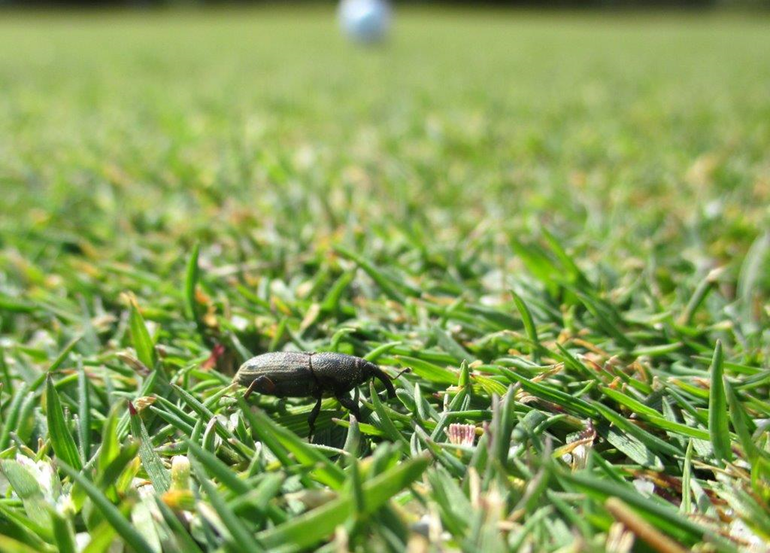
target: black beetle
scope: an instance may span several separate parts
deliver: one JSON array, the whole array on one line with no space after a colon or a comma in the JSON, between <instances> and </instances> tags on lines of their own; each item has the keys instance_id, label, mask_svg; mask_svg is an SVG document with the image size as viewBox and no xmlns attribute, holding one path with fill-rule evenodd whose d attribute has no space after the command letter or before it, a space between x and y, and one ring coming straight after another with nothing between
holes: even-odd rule
<instances>
[{"instance_id":1,"label":"black beetle","mask_svg":"<svg viewBox=\"0 0 770 553\"><path fill-rule=\"evenodd\" d=\"M245 398L254 392L277 397L315 397L317 401L308 418L311 438L314 431L314 425L321 408L322 397L325 395L334 397L360 420L360 411L358 405L346 394L373 377L381 381L386 388L390 398L394 398L396 394L390 377L376 365L364 359L345 354L326 352L272 352L253 357L241 365L234 378L239 384L248 387Z\"/></svg>"}]
</instances>

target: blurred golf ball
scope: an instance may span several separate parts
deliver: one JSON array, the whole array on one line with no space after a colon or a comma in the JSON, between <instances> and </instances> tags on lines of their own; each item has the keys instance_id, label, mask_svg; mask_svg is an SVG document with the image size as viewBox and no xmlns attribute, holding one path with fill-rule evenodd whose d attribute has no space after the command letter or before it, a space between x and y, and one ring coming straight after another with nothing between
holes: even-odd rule
<instances>
[{"instance_id":1,"label":"blurred golf ball","mask_svg":"<svg viewBox=\"0 0 770 553\"><path fill-rule=\"evenodd\" d=\"M340 24L344 32L353 40L364 43L373 43L384 39L390 26L391 18L391 11L389 3L385 0L341 0L338 13Z\"/></svg>"}]
</instances>

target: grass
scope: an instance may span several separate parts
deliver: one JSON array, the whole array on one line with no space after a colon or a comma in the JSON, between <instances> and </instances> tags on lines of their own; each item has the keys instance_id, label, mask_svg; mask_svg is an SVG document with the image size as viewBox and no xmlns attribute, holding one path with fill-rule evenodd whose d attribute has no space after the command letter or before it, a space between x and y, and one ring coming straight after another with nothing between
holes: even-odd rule
<instances>
[{"instance_id":1,"label":"grass","mask_svg":"<svg viewBox=\"0 0 770 553\"><path fill-rule=\"evenodd\" d=\"M769 321L770 77L768 21L741 17L402 11L393 41L381 50L355 49L338 37L330 10L271 11L3 14L0 31L0 287L0 550L12 552L105 551L117 540L133 551L380 550L457 550L610 551L748 550L770 540ZM371 358L391 374L406 366L394 401L364 385L359 392L366 417L357 422L332 399L325 400L313 444L305 440L312 401L249 397L229 383L237 366L252 354L285 349L345 352Z\"/></svg>"}]
</instances>

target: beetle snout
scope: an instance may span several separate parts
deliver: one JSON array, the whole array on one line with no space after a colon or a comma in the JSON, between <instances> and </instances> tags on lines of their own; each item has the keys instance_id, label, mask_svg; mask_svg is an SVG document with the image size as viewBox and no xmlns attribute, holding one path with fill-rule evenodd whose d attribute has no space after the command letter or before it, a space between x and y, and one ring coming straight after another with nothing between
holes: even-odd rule
<instances>
[{"instance_id":1,"label":"beetle snout","mask_svg":"<svg viewBox=\"0 0 770 553\"><path fill-rule=\"evenodd\" d=\"M368 361L365 361L365 369L369 374L371 376L378 379L386 388L388 395L391 399L396 397L395 389L389 376L376 365Z\"/></svg>"}]
</instances>

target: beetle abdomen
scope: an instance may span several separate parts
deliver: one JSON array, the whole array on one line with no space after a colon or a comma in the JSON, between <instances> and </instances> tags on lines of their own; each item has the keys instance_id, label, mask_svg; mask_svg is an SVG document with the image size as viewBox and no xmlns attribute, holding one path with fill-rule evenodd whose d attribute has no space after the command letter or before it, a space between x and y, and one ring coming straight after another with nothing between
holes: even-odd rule
<instances>
[{"instance_id":1,"label":"beetle abdomen","mask_svg":"<svg viewBox=\"0 0 770 553\"><path fill-rule=\"evenodd\" d=\"M321 387L339 393L344 393L363 383L369 376L365 371L366 360L346 354L327 352L314 353L311 359L313 372Z\"/></svg>"},{"instance_id":2,"label":"beetle abdomen","mask_svg":"<svg viewBox=\"0 0 770 553\"><path fill-rule=\"evenodd\" d=\"M259 384L254 391L262 394L280 397L303 397L315 395L318 390L318 384L310 364L310 354L301 352L273 352L257 356L245 362L239 369L235 376L234 380L244 386L249 386L257 379L263 376L263 383Z\"/></svg>"}]
</instances>

